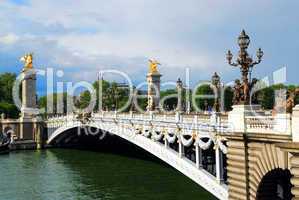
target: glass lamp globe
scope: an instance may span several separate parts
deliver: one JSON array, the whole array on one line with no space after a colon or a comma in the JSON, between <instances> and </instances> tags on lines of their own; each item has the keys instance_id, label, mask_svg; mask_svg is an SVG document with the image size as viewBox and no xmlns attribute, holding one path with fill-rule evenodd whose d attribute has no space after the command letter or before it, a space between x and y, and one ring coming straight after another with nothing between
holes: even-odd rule
<instances>
[{"instance_id":1,"label":"glass lamp globe","mask_svg":"<svg viewBox=\"0 0 299 200\"><path fill-rule=\"evenodd\" d=\"M245 49L248 48L250 42L250 38L249 37L245 32L243 29L239 37L238 38L238 43L241 49Z\"/></svg>"},{"instance_id":2,"label":"glass lamp globe","mask_svg":"<svg viewBox=\"0 0 299 200\"><path fill-rule=\"evenodd\" d=\"M227 60L230 61L232 60L233 56L230 50L229 49L226 55Z\"/></svg>"},{"instance_id":3,"label":"glass lamp globe","mask_svg":"<svg viewBox=\"0 0 299 200\"><path fill-rule=\"evenodd\" d=\"M260 47L257 52L257 56L259 60L260 59L262 58L264 54L262 50L261 49Z\"/></svg>"}]
</instances>

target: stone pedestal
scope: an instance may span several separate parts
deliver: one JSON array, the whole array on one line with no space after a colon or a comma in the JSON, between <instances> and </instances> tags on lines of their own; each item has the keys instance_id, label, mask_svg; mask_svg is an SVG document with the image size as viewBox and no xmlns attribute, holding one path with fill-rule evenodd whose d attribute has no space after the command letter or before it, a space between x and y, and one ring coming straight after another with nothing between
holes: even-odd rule
<instances>
[{"instance_id":1,"label":"stone pedestal","mask_svg":"<svg viewBox=\"0 0 299 200\"><path fill-rule=\"evenodd\" d=\"M36 118L35 118L38 113L37 105L36 88L36 76L35 72L32 68L31 70L23 70L22 74L21 75L23 79L22 82L22 94L21 96L22 100L21 115L19 119L20 125L20 139L30 140L34 140L35 131L37 130L36 125Z\"/></svg>"},{"instance_id":2,"label":"stone pedestal","mask_svg":"<svg viewBox=\"0 0 299 200\"><path fill-rule=\"evenodd\" d=\"M246 131L246 120L245 122L246 117L251 116L263 116L264 114L265 113L261 110L261 106L259 105L235 105L234 104L233 109L228 115L228 121L229 125L232 129L233 132L241 132L245 133Z\"/></svg>"},{"instance_id":3,"label":"stone pedestal","mask_svg":"<svg viewBox=\"0 0 299 200\"><path fill-rule=\"evenodd\" d=\"M20 139L27 140L36 140L36 136L38 132L37 132L39 127L38 124L39 123L37 119L37 118L22 117L19 119L20 127L20 133L19 135Z\"/></svg>"},{"instance_id":4,"label":"stone pedestal","mask_svg":"<svg viewBox=\"0 0 299 200\"><path fill-rule=\"evenodd\" d=\"M36 75L34 71L35 70L24 70L21 75L23 79L22 82L22 93L21 97L22 97L21 117L26 118L31 118L38 114L37 105L36 86Z\"/></svg>"},{"instance_id":5,"label":"stone pedestal","mask_svg":"<svg viewBox=\"0 0 299 200\"><path fill-rule=\"evenodd\" d=\"M292 132L293 142L299 142L299 105L295 105L297 106L294 108L293 107L292 122Z\"/></svg>"},{"instance_id":6,"label":"stone pedestal","mask_svg":"<svg viewBox=\"0 0 299 200\"><path fill-rule=\"evenodd\" d=\"M158 73L150 73L147 75L148 91L148 100L147 111L159 111L160 109L160 77L162 76L161 74L157 72Z\"/></svg>"}]
</instances>

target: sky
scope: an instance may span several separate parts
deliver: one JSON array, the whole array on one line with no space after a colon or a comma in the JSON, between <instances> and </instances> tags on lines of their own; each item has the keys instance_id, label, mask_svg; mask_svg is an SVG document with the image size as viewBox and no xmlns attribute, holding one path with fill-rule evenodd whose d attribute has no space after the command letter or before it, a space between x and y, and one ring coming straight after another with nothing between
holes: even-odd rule
<instances>
[{"instance_id":1,"label":"sky","mask_svg":"<svg viewBox=\"0 0 299 200\"><path fill-rule=\"evenodd\" d=\"M135 84L145 81L148 68L148 59L153 58L158 60L162 65L158 67L162 75L162 82L173 81L180 77L184 80L186 75L185 69L189 67L191 86L202 80L208 80L216 70L224 82L229 82L240 77L240 70L227 64L225 54L229 48L236 57L238 51L237 38L243 28L251 39L249 54L255 57L256 50L261 47L264 52L263 61L253 70L253 76L259 78L267 76L271 78L274 71L286 66L287 74L287 84L299 84L298 76L299 28L299 15L298 11L299 1L289 0L255 0L247 1L223 0L90 0L0 0L0 73L7 72L20 73L23 64L18 59L27 52L34 52L34 67L40 69L51 67L57 70L63 70L64 74L59 80L69 81L96 80L98 70L114 69L126 72ZM45 80L38 78L38 93L45 93Z\"/></svg>"}]
</instances>

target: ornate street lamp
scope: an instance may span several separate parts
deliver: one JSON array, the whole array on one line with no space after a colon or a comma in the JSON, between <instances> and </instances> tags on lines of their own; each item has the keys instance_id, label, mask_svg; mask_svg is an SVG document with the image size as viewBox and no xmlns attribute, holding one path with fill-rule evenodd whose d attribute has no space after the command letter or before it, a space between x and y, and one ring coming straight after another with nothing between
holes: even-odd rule
<instances>
[{"instance_id":1,"label":"ornate street lamp","mask_svg":"<svg viewBox=\"0 0 299 200\"><path fill-rule=\"evenodd\" d=\"M212 77L212 85L215 87L216 91L216 98L213 106L215 111L218 112L220 111L220 93L221 83L220 76L215 72L213 76Z\"/></svg>"},{"instance_id":2,"label":"ornate street lamp","mask_svg":"<svg viewBox=\"0 0 299 200\"><path fill-rule=\"evenodd\" d=\"M236 67L240 66L240 68L242 76L242 85L240 89L242 90L238 91L235 91L236 96L240 96L237 102L240 104L248 104L250 99L250 90L253 86L251 82L251 80L249 80L248 76L249 72L251 77L251 72L253 67L261 62L264 52L259 48L256 55L257 56L257 60L255 61L250 57L247 51L247 49L250 43L250 39L248 35L246 34L244 30L242 30L242 31L238 38L238 44L240 48L238 55L238 57L235 62L232 61L233 57L233 55L229 49L226 55L226 57L229 65Z\"/></svg>"},{"instance_id":3,"label":"ornate street lamp","mask_svg":"<svg viewBox=\"0 0 299 200\"><path fill-rule=\"evenodd\" d=\"M215 72L213 76L212 77L212 84L218 88L220 85L220 76Z\"/></svg>"},{"instance_id":4,"label":"ornate street lamp","mask_svg":"<svg viewBox=\"0 0 299 200\"><path fill-rule=\"evenodd\" d=\"M179 77L176 83L176 87L178 95L177 104L177 108L175 109L179 112L182 112L183 111L182 98L183 87L183 83Z\"/></svg>"}]
</instances>

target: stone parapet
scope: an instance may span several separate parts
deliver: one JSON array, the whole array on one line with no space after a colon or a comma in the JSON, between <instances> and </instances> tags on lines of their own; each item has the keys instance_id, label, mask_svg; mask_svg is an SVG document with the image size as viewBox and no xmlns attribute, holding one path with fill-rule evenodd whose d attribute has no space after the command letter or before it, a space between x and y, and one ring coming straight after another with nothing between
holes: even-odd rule
<instances>
[{"instance_id":1,"label":"stone parapet","mask_svg":"<svg viewBox=\"0 0 299 200\"><path fill-rule=\"evenodd\" d=\"M294 109L293 107L292 120L292 130L293 142L299 142L299 105L297 105Z\"/></svg>"},{"instance_id":2,"label":"stone parapet","mask_svg":"<svg viewBox=\"0 0 299 200\"><path fill-rule=\"evenodd\" d=\"M261 110L261 106L259 105L234 105L233 108L233 110L229 112L228 117L228 122L230 127L232 128L233 132L238 132L245 133L246 131L246 117L251 116L263 116L264 114L265 113Z\"/></svg>"}]
</instances>

